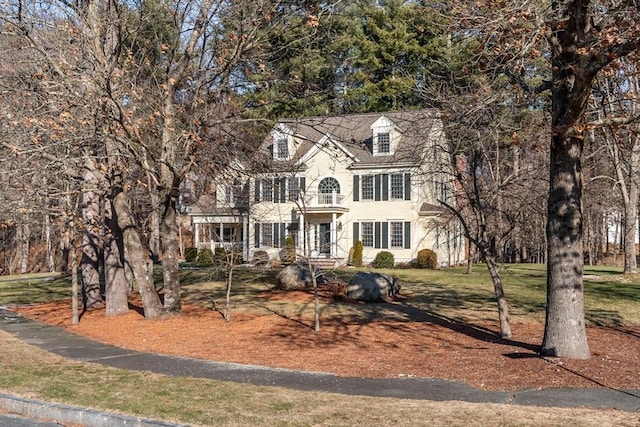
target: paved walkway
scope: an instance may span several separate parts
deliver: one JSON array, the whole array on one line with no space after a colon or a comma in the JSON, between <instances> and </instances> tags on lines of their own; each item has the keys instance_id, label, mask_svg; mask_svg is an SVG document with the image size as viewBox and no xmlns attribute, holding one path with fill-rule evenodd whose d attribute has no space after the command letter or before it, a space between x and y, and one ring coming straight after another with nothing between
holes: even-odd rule
<instances>
[{"instance_id":1,"label":"paved walkway","mask_svg":"<svg viewBox=\"0 0 640 427\"><path fill-rule=\"evenodd\" d=\"M482 402L553 407L573 407L612 408L632 412L640 412L640 390L621 390L606 388L573 389L569 388L527 389L515 392L499 392L478 390L458 382L413 377L388 379L347 378L325 373L295 371L257 366L214 362L195 359L138 352L104 344L69 333L62 329L26 319L0 305L0 327L26 343L71 359L131 370L147 371L173 376L185 376L269 386L277 386L300 390L371 396L438 401L460 401L478 403Z\"/></svg>"}]
</instances>

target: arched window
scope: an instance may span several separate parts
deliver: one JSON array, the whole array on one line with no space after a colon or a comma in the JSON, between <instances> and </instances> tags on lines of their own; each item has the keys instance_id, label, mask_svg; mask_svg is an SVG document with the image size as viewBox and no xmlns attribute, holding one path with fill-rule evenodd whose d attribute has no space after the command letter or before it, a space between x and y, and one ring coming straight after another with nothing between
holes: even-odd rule
<instances>
[{"instance_id":1,"label":"arched window","mask_svg":"<svg viewBox=\"0 0 640 427\"><path fill-rule=\"evenodd\" d=\"M329 194L333 193L340 194L340 187L339 183L335 178L331 177L327 177L322 180L319 184L318 189L319 193L324 194Z\"/></svg>"}]
</instances>

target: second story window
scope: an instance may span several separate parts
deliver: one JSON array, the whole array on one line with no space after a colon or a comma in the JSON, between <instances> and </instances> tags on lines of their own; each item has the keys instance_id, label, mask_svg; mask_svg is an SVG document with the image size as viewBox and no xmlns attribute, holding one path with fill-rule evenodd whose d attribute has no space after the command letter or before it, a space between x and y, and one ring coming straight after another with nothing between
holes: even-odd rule
<instances>
[{"instance_id":1,"label":"second story window","mask_svg":"<svg viewBox=\"0 0 640 427\"><path fill-rule=\"evenodd\" d=\"M374 177L371 175L367 176L361 176L362 182L362 189L361 187L362 193L362 200L374 200Z\"/></svg>"},{"instance_id":2,"label":"second story window","mask_svg":"<svg viewBox=\"0 0 640 427\"><path fill-rule=\"evenodd\" d=\"M273 201L273 182L269 179L267 179L262 181L262 200L265 201Z\"/></svg>"},{"instance_id":3,"label":"second story window","mask_svg":"<svg viewBox=\"0 0 640 427\"><path fill-rule=\"evenodd\" d=\"M382 133L378 133L377 136L377 152L383 154L391 153L390 152L390 133L386 132Z\"/></svg>"},{"instance_id":4,"label":"second story window","mask_svg":"<svg viewBox=\"0 0 640 427\"><path fill-rule=\"evenodd\" d=\"M391 199L405 199L405 191L404 187L405 179L403 174L391 174L390 177L390 181Z\"/></svg>"},{"instance_id":5,"label":"second story window","mask_svg":"<svg viewBox=\"0 0 640 427\"><path fill-rule=\"evenodd\" d=\"M276 145L276 159L285 160L289 158L288 142L286 138L281 138L277 140Z\"/></svg>"}]
</instances>

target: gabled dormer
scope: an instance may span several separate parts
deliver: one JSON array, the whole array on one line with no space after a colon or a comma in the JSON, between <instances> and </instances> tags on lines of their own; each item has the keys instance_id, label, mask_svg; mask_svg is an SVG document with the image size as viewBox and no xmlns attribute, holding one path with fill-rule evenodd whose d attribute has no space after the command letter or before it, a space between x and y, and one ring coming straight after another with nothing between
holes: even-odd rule
<instances>
[{"instance_id":1,"label":"gabled dormer","mask_svg":"<svg viewBox=\"0 0 640 427\"><path fill-rule=\"evenodd\" d=\"M401 135L399 130L390 119L384 116L380 116L371 126L372 134L372 154L375 156L386 156L394 154L400 140Z\"/></svg>"},{"instance_id":2,"label":"gabled dormer","mask_svg":"<svg viewBox=\"0 0 640 427\"><path fill-rule=\"evenodd\" d=\"M289 127L284 124L279 123L272 132L272 139L271 152L273 160L285 161L291 159L294 150L293 133Z\"/></svg>"}]
</instances>

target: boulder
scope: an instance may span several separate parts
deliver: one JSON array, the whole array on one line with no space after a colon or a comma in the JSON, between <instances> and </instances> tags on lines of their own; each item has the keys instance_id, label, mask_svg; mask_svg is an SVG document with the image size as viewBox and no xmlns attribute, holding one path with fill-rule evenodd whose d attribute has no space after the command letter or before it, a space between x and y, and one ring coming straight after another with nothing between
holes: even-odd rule
<instances>
[{"instance_id":1,"label":"boulder","mask_svg":"<svg viewBox=\"0 0 640 427\"><path fill-rule=\"evenodd\" d=\"M387 298L393 298L400 293L401 285L397 278L392 276L378 273L368 272L359 272L352 277L347 286L346 291L346 297L352 299L370 302L383 300Z\"/></svg>"},{"instance_id":2,"label":"boulder","mask_svg":"<svg viewBox=\"0 0 640 427\"><path fill-rule=\"evenodd\" d=\"M275 281L276 281L275 288L280 290L297 289L310 287L313 285L311 273L309 267L306 263L293 263L283 268L276 276ZM313 267L313 272L316 276L316 280L317 284L324 284L326 281L321 271L317 267Z\"/></svg>"}]
</instances>

